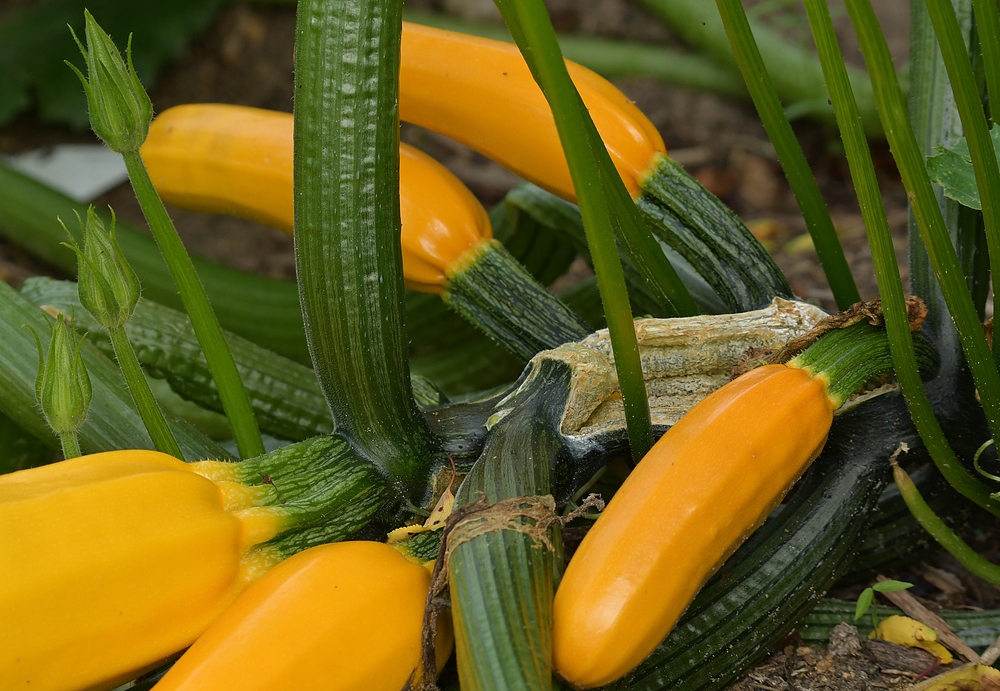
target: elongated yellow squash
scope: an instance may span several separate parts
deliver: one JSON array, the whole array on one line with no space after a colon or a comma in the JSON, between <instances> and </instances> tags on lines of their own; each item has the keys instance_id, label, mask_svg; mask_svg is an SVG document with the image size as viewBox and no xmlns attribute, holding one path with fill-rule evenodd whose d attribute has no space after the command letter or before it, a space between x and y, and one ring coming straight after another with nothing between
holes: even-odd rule
<instances>
[{"instance_id":1,"label":"elongated yellow squash","mask_svg":"<svg viewBox=\"0 0 1000 691\"><path fill-rule=\"evenodd\" d=\"M166 454L150 451L119 451L85 456L0 477L0 688L45 691L111 688L192 642L245 586L277 561L258 545L282 531L286 518L273 508L254 506L257 490L226 481L214 482L199 474L200 463L186 464Z\"/></svg>"},{"instance_id":2,"label":"elongated yellow squash","mask_svg":"<svg viewBox=\"0 0 1000 691\"><path fill-rule=\"evenodd\" d=\"M185 209L231 215L254 220L291 233L293 228L293 118L291 114L223 104L196 104L173 107L160 114L152 123L141 154L157 190L164 200ZM400 144L400 205L404 279L410 289L441 293L447 282L446 272L458 259L492 237L490 222L481 204L456 177L432 158L407 145Z\"/></svg>"},{"instance_id":3,"label":"elongated yellow squash","mask_svg":"<svg viewBox=\"0 0 1000 691\"><path fill-rule=\"evenodd\" d=\"M392 547L382 543L358 541L318 546L291 557L248 588L180 659L156 687L157 691L275 691L282 689L333 691L400 691L409 679L415 682L421 657L421 629L431 573L424 566L410 561ZM441 617L437 648L439 667L445 662L452 646L449 623Z\"/></svg>"},{"instance_id":4,"label":"elongated yellow squash","mask_svg":"<svg viewBox=\"0 0 1000 691\"><path fill-rule=\"evenodd\" d=\"M591 688L612 682L638 665L668 633L703 583L765 518L823 447L839 400L830 400L825 375L816 376L798 367L771 365L752 370L703 399L659 440L628 477L574 554L556 593L554 609L554 667L562 677L577 687Z\"/></svg>"},{"instance_id":5,"label":"elongated yellow squash","mask_svg":"<svg viewBox=\"0 0 1000 691\"><path fill-rule=\"evenodd\" d=\"M512 44L403 22L399 99L400 119L446 135L495 160L521 176L566 199L576 200L573 185L550 107L516 47ZM568 70L630 194L639 195L641 179L665 150L663 139L647 117L612 84L589 69L567 61Z\"/></svg>"}]
</instances>

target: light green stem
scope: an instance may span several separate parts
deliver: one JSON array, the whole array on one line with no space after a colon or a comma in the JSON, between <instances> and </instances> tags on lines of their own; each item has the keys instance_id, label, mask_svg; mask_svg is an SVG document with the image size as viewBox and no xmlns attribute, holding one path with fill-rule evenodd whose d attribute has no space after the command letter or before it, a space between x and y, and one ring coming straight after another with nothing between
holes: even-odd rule
<instances>
[{"instance_id":1,"label":"light green stem","mask_svg":"<svg viewBox=\"0 0 1000 691\"><path fill-rule=\"evenodd\" d=\"M183 455L179 446L168 426L164 416L152 393L124 328L109 329L110 340L128 389L156 450L172 455L183 460Z\"/></svg>"},{"instance_id":2,"label":"light green stem","mask_svg":"<svg viewBox=\"0 0 1000 691\"><path fill-rule=\"evenodd\" d=\"M59 435L64 459L68 460L82 455L77 434L76 432L70 432Z\"/></svg>"},{"instance_id":3,"label":"light green stem","mask_svg":"<svg viewBox=\"0 0 1000 691\"><path fill-rule=\"evenodd\" d=\"M264 454L264 449L259 430L245 389L223 335L221 328L190 258L165 208L152 183L139 153L135 151L124 154L125 163L138 200L162 254L169 268L185 308L188 313L214 379L241 458L249 458Z\"/></svg>"},{"instance_id":4,"label":"light green stem","mask_svg":"<svg viewBox=\"0 0 1000 691\"><path fill-rule=\"evenodd\" d=\"M1000 567L986 560L972 549L939 518L925 501L908 475L893 461L894 478L900 493L912 515L934 539L972 573L996 585L1000 585Z\"/></svg>"}]
</instances>

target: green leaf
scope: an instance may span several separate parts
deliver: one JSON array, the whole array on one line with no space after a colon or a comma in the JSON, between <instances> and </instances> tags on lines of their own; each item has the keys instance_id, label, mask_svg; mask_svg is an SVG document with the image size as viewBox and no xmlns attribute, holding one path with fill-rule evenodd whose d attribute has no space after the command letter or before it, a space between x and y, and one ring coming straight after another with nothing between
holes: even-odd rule
<instances>
[{"instance_id":1,"label":"green leaf","mask_svg":"<svg viewBox=\"0 0 1000 691\"><path fill-rule=\"evenodd\" d=\"M134 66L141 81L149 87L161 66L181 55L192 38L206 28L225 0L174 0L170 2L135 2L131 0L49 0L36 6L8 13L0 24L0 126L25 109L35 105L41 119L84 128L89 124L84 93L76 76L63 65L63 58L79 55L66 25L82 35L84 30L83 13L85 7L101 19L105 28L118 45L126 45L130 33L134 34Z\"/></svg>"},{"instance_id":2,"label":"green leaf","mask_svg":"<svg viewBox=\"0 0 1000 691\"><path fill-rule=\"evenodd\" d=\"M871 589L876 592L893 592L905 590L914 587L912 583L895 580L887 580L881 581L873 585Z\"/></svg>"},{"instance_id":3,"label":"green leaf","mask_svg":"<svg viewBox=\"0 0 1000 691\"><path fill-rule=\"evenodd\" d=\"M927 167L931 179L942 187L945 196L967 207L981 211L982 207L967 140L964 136L951 148L938 147L938 153L927 160ZM1000 126L994 125L990 131L995 154L1000 161Z\"/></svg>"},{"instance_id":4,"label":"green leaf","mask_svg":"<svg viewBox=\"0 0 1000 691\"><path fill-rule=\"evenodd\" d=\"M855 621L858 621L867 611L874 599L874 593L873 588L869 587L863 590L857 601L855 613Z\"/></svg>"}]
</instances>

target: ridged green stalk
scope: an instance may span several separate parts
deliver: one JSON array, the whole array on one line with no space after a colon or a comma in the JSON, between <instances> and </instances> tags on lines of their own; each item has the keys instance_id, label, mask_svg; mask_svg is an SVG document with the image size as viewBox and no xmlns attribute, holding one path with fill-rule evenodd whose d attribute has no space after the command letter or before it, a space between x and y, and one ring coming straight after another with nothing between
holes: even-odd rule
<instances>
[{"instance_id":1,"label":"ridged green stalk","mask_svg":"<svg viewBox=\"0 0 1000 691\"><path fill-rule=\"evenodd\" d=\"M427 475L435 456L435 442L419 414L411 392L404 307L398 176L398 68L401 28L400 0L303 0L298 4L295 79L294 187L296 268L310 354L338 431L387 474L399 493L418 503L423 497Z\"/></svg>"}]
</instances>

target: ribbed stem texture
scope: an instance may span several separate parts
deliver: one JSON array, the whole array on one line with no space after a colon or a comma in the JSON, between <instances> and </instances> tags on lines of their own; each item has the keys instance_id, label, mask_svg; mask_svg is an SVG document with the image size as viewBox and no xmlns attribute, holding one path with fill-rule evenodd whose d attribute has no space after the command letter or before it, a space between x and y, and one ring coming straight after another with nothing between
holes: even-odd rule
<instances>
[{"instance_id":1,"label":"ribbed stem texture","mask_svg":"<svg viewBox=\"0 0 1000 691\"><path fill-rule=\"evenodd\" d=\"M295 242L297 273L311 357L338 430L393 479L399 491L417 499L423 494L426 474L432 461L433 442L411 395L404 311L398 180L398 68L401 26L400 0L307 0L298 5L296 53L294 150Z\"/></svg>"}]
</instances>

